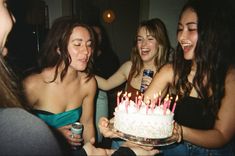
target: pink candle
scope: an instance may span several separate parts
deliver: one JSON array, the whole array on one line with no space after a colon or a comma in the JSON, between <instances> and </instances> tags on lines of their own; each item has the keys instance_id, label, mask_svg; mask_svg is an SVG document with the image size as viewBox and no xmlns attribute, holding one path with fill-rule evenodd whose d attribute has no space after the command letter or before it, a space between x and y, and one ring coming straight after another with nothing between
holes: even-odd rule
<instances>
[{"instance_id":1,"label":"pink candle","mask_svg":"<svg viewBox=\"0 0 235 156\"><path fill-rule=\"evenodd\" d=\"M129 106L130 101L131 93L128 93L127 96L127 100Z\"/></svg>"},{"instance_id":2,"label":"pink candle","mask_svg":"<svg viewBox=\"0 0 235 156\"><path fill-rule=\"evenodd\" d=\"M171 104L172 97L170 97L168 101L167 109L168 108L170 108L170 104Z\"/></svg>"},{"instance_id":3,"label":"pink candle","mask_svg":"<svg viewBox=\"0 0 235 156\"><path fill-rule=\"evenodd\" d=\"M138 108L140 108L142 101L142 97L140 96L138 96L138 103L137 101Z\"/></svg>"},{"instance_id":4,"label":"pink candle","mask_svg":"<svg viewBox=\"0 0 235 156\"><path fill-rule=\"evenodd\" d=\"M122 97L122 103L124 100L125 97L126 99L127 92L125 92Z\"/></svg>"},{"instance_id":5,"label":"pink candle","mask_svg":"<svg viewBox=\"0 0 235 156\"><path fill-rule=\"evenodd\" d=\"M168 97L169 99L168 94L167 96L164 100L163 104L164 116L166 113L167 107Z\"/></svg>"},{"instance_id":6,"label":"pink candle","mask_svg":"<svg viewBox=\"0 0 235 156\"><path fill-rule=\"evenodd\" d=\"M149 99L146 103L146 114L148 114L149 107L150 103L150 101Z\"/></svg>"},{"instance_id":7,"label":"pink candle","mask_svg":"<svg viewBox=\"0 0 235 156\"><path fill-rule=\"evenodd\" d=\"M120 96L122 92L123 91L121 91L117 93L117 105L121 104L120 103Z\"/></svg>"},{"instance_id":8,"label":"pink candle","mask_svg":"<svg viewBox=\"0 0 235 156\"><path fill-rule=\"evenodd\" d=\"M172 113L174 113L176 105L178 99L178 95L177 95L172 109Z\"/></svg>"},{"instance_id":9,"label":"pink candle","mask_svg":"<svg viewBox=\"0 0 235 156\"><path fill-rule=\"evenodd\" d=\"M161 92L159 92L158 96L159 94L158 99L158 104L160 107L161 101Z\"/></svg>"},{"instance_id":10,"label":"pink candle","mask_svg":"<svg viewBox=\"0 0 235 156\"><path fill-rule=\"evenodd\" d=\"M135 98L135 104L138 105L138 94L139 94L137 90Z\"/></svg>"}]
</instances>

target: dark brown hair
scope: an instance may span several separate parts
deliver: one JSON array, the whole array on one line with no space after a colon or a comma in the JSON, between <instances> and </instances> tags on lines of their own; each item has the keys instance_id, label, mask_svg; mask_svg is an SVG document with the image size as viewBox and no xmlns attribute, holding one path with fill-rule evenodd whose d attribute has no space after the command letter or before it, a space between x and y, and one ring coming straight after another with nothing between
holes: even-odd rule
<instances>
[{"instance_id":1,"label":"dark brown hair","mask_svg":"<svg viewBox=\"0 0 235 156\"><path fill-rule=\"evenodd\" d=\"M92 30L88 25L81 23L78 19L74 17L67 16L65 17L61 17L55 20L50 30L44 43L41 51L41 55L39 61L39 66L41 71L45 68L50 67L56 67L56 68L53 80L49 82L54 82L58 75L58 69L63 62L65 66L60 74L60 78L62 81L67 72L69 66L71 62L71 58L68 51L68 42L74 28L80 26L78 27L83 27L87 29L91 37L92 44L92 48L93 50L95 45L94 39L94 35ZM91 78L92 74L91 73L93 60L92 59L92 54L91 54L87 67L84 71L88 74L88 78ZM58 53L57 49L60 49L60 53Z\"/></svg>"}]
</instances>

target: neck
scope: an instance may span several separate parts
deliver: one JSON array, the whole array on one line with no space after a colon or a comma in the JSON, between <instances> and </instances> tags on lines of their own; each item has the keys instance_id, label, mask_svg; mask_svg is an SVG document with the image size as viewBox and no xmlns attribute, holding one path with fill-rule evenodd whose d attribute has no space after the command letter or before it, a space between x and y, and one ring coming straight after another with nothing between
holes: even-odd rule
<instances>
[{"instance_id":1,"label":"neck","mask_svg":"<svg viewBox=\"0 0 235 156\"><path fill-rule=\"evenodd\" d=\"M63 79L63 81L60 80L60 75L62 71L63 68L61 67L60 66L58 70L58 74L57 78L59 81L59 82L63 83L67 83L67 84L74 81L78 76L78 74L79 72L69 67L68 68L67 72Z\"/></svg>"},{"instance_id":2,"label":"neck","mask_svg":"<svg viewBox=\"0 0 235 156\"><path fill-rule=\"evenodd\" d=\"M149 69L156 70L156 67L154 63L154 60L147 62L143 62L143 68L145 69Z\"/></svg>"}]
</instances>

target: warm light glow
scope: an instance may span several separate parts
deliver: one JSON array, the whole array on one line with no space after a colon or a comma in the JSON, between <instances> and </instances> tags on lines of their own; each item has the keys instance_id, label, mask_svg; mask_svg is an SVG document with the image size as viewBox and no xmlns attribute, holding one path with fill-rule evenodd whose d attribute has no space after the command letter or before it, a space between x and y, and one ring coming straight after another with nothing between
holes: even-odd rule
<instances>
[{"instance_id":1,"label":"warm light glow","mask_svg":"<svg viewBox=\"0 0 235 156\"><path fill-rule=\"evenodd\" d=\"M103 13L103 18L104 22L108 23L112 23L115 19L115 15L113 11L109 9L110 10L105 10Z\"/></svg>"}]
</instances>

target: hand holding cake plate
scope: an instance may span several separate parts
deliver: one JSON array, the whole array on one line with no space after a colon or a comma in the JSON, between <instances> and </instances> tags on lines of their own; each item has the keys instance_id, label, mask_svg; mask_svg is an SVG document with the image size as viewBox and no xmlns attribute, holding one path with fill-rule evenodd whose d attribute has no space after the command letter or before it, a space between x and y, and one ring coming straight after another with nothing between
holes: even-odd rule
<instances>
[{"instance_id":1,"label":"hand holding cake plate","mask_svg":"<svg viewBox=\"0 0 235 156\"><path fill-rule=\"evenodd\" d=\"M176 142L177 140L177 138L173 133L171 137L164 138L158 139L153 139L140 137L127 134L123 133L122 132L115 129L113 125L115 123L111 122L110 122L109 126L110 130L114 131L115 133L118 132L118 137L126 141L130 141L131 142L139 145L155 147L164 146L170 145Z\"/></svg>"},{"instance_id":2,"label":"hand holding cake plate","mask_svg":"<svg viewBox=\"0 0 235 156\"><path fill-rule=\"evenodd\" d=\"M121 97L118 96L117 103L114 114L113 125L111 122L110 127L111 129L117 132L121 132L124 134L118 137L141 145L150 146L163 146L172 144L176 141L176 137L173 132L174 126L174 120L173 118L174 114L174 110L172 110L170 106L172 102L172 98L168 95L163 99L160 97L146 103L142 99L144 98L141 96L136 96L135 101L130 100L130 95L126 93Z\"/></svg>"}]
</instances>

